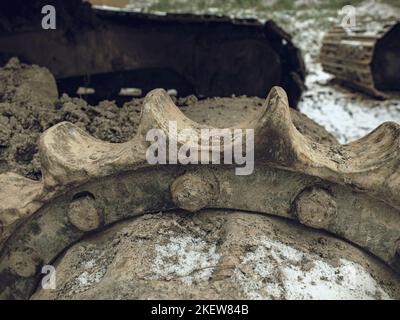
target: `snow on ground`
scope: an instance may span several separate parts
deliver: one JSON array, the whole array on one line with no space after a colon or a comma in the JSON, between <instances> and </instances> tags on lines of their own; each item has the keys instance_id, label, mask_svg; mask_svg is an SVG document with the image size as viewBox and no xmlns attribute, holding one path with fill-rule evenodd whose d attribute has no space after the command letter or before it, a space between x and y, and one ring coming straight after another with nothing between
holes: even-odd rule
<instances>
[{"instance_id":1,"label":"snow on ground","mask_svg":"<svg viewBox=\"0 0 400 320\"><path fill-rule=\"evenodd\" d=\"M236 266L231 281L238 286L248 299L287 299L291 300L308 299L314 300L321 299L366 299L390 299L389 295L384 291L367 270L358 264L344 259L338 261L337 266L333 266L328 260L308 251L302 251L278 241L265 237L261 239L255 239L256 249L251 252L247 252L242 258L240 264ZM184 285L190 286L196 283L210 280L221 258L218 252L216 243L208 243L199 237L188 235L172 235L167 243L155 247L156 254L151 269L152 275L148 280L179 280Z\"/></svg>"},{"instance_id":2,"label":"snow on ground","mask_svg":"<svg viewBox=\"0 0 400 320\"><path fill-rule=\"evenodd\" d=\"M394 7L376 0L367 0L362 2L358 7L357 5L357 14L360 16L365 16L374 15L371 17L377 17L381 19L386 19L394 17L395 18L399 18L400 16L400 9Z\"/></svg>"},{"instance_id":3,"label":"snow on ground","mask_svg":"<svg viewBox=\"0 0 400 320\"><path fill-rule=\"evenodd\" d=\"M307 77L306 82L308 89L304 94L299 106L300 111L323 126L337 138L342 143L348 143L364 136L386 121L394 121L400 124L400 99L394 99L383 101L376 100L367 96L355 92L351 92L338 86L328 84L331 76L323 72L320 64L316 64Z\"/></svg>"},{"instance_id":4,"label":"snow on ground","mask_svg":"<svg viewBox=\"0 0 400 320\"><path fill-rule=\"evenodd\" d=\"M317 10L310 4L308 10L296 11L294 14L290 12L276 12L272 17L293 36L293 41L302 51L307 70L306 84L307 88L299 105L299 110L323 126L330 132L342 143L348 143L364 136L386 121L392 121L400 123L400 98L395 98L384 101L377 100L369 96L332 84L333 77L323 71L318 59L321 44L324 33L340 21L340 16L333 11ZM372 0L366 0L356 7L357 23L361 24L369 30L375 30L379 25L379 21L391 18L400 18L400 10L389 5Z\"/></svg>"},{"instance_id":5,"label":"snow on ground","mask_svg":"<svg viewBox=\"0 0 400 320\"><path fill-rule=\"evenodd\" d=\"M302 49L308 73L306 80L307 88L299 105L299 110L323 126L330 132L342 143L348 143L364 136L372 131L385 121L393 121L400 123L400 98L383 101L376 100L371 97L334 85L330 84L331 76L323 71L318 59L318 54L324 32L329 29L329 23L325 24L314 18L299 20L294 17L292 21L293 42ZM379 20L395 17L400 18L400 10L393 8L389 5L371 0L366 0L356 8L358 23L362 23L370 29L376 28ZM326 22L338 23L338 17L329 17ZM373 17L367 15L374 13Z\"/></svg>"},{"instance_id":6,"label":"snow on ground","mask_svg":"<svg viewBox=\"0 0 400 320\"><path fill-rule=\"evenodd\" d=\"M152 272L154 275L151 280L179 278L184 284L191 285L194 281L209 280L213 272L214 268L220 259L220 255L216 251L216 244L210 245L199 237L173 235L166 245L157 245L155 249L156 255L152 267Z\"/></svg>"},{"instance_id":7,"label":"snow on ground","mask_svg":"<svg viewBox=\"0 0 400 320\"><path fill-rule=\"evenodd\" d=\"M81 252L80 260L80 264L83 268L84 271L75 277L70 285L70 289L71 293L76 293L83 292L90 288L101 281L105 275L107 270L107 267L109 263L106 252L97 250L92 250L94 249L90 248Z\"/></svg>"},{"instance_id":8,"label":"snow on ground","mask_svg":"<svg viewBox=\"0 0 400 320\"><path fill-rule=\"evenodd\" d=\"M235 277L241 288L249 299L277 299L300 300L308 299L315 300L353 300L390 299L390 297L361 265L344 259L340 259L340 265L336 268L318 256L303 252L280 242L266 238L260 240L258 247L254 252L247 253L235 271ZM247 268L251 268L255 272L241 272ZM305 259L309 260L308 264L300 264Z\"/></svg>"}]
</instances>

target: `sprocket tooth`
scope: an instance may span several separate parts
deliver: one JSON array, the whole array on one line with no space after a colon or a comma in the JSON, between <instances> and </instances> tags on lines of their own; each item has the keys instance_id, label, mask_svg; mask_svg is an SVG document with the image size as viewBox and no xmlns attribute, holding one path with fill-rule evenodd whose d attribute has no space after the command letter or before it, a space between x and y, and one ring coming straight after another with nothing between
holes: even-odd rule
<instances>
[{"instance_id":1,"label":"sprocket tooth","mask_svg":"<svg viewBox=\"0 0 400 320\"><path fill-rule=\"evenodd\" d=\"M101 141L95 138L71 123L67 122L62 122L49 129L42 134L39 143L39 148L44 185L48 190L59 189L68 186L80 184L92 178L100 177L126 170L136 165L145 160L141 142L134 139L126 143L116 144Z\"/></svg>"},{"instance_id":2,"label":"sprocket tooth","mask_svg":"<svg viewBox=\"0 0 400 320\"><path fill-rule=\"evenodd\" d=\"M7 238L15 229L17 225L33 214L38 209L44 204L38 200L42 192L42 184L14 173L6 173L0 175L0 248Z\"/></svg>"},{"instance_id":3,"label":"sprocket tooth","mask_svg":"<svg viewBox=\"0 0 400 320\"><path fill-rule=\"evenodd\" d=\"M259 161L266 161L277 167L281 167L293 171L301 172L341 184L347 185L358 191L365 191L400 209L400 199L398 195L400 191L400 174L398 170L400 163L400 125L393 122L384 123L368 135L348 145L336 146L323 145L312 141L297 130L292 122L286 94L282 88L274 87L267 98L266 106L258 123L254 125L255 129L256 157Z\"/></svg>"},{"instance_id":4,"label":"sprocket tooth","mask_svg":"<svg viewBox=\"0 0 400 320\"><path fill-rule=\"evenodd\" d=\"M236 125L223 130L229 130L233 138L235 129L244 130L249 129L254 130L255 138L255 143L259 144L258 152L261 160L270 160L277 163L291 163L287 150L291 148L291 152L296 152L295 147L289 148L293 141L293 135L292 131L296 130L291 119L286 93L281 87L273 87L261 112L254 117ZM178 147L188 143L188 139L177 139L169 134L168 126L170 122L175 122L177 131L185 129L191 130L200 136L200 130L205 129L212 133L217 132L220 128L204 125L193 121L184 115L180 109L176 106L166 91L162 89L155 89L148 94L145 99L138 131L141 136L145 137L147 132L152 129L161 129L165 134L167 139L172 142L177 143ZM193 146L197 151L206 150L213 153L213 146L209 144L205 146L199 143ZM220 153L223 153L223 148L227 147L231 149L239 142L234 139L230 141L228 146L223 144L226 142L221 140ZM277 136L282 142L277 145L275 140ZM245 146L245 140L240 140L244 148ZM296 138L303 139L302 134ZM270 148L265 150L265 144Z\"/></svg>"},{"instance_id":5,"label":"sprocket tooth","mask_svg":"<svg viewBox=\"0 0 400 320\"><path fill-rule=\"evenodd\" d=\"M287 94L281 87L273 87L268 96L260 116L241 125L243 128L251 126L255 129L255 143L256 159L270 163L277 164L278 166L293 167L300 161L301 156L304 151L302 147L307 143L304 142L305 137L299 133L295 127L291 118Z\"/></svg>"},{"instance_id":6,"label":"sprocket tooth","mask_svg":"<svg viewBox=\"0 0 400 320\"><path fill-rule=\"evenodd\" d=\"M400 190L400 174L399 170L400 164L400 125L393 122L386 122L380 126L368 135L350 144L343 147L344 154L348 160L339 166L339 170L345 174L348 182L360 189L369 191L384 201L393 205L400 209L400 200L399 196Z\"/></svg>"},{"instance_id":7,"label":"sprocket tooth","mask_svg":"<svg viewBox=\"0 0 400 320\"><path fill-rule=\"evenodd\" d=\"M318 144L303 136L303 145L298 147L297 150L303 150L302 156L298 158L299 161L286 169L320 177L325 180L348 186L354 190L366 192L399 209L400 207L400 200L398 196L400 189L400 179L398 169L400 162L400 126L395 123L384 123L370 134L359 140L347 145L331 146ZM301 141L297 136L302 134L297 132L294 140Z\"/></svg>"},{"instance_id":8,"label":"sprocket tooth","mask_svg":"<svg viewBox=\"0 0 400 320\"><path fill-rule=\"evenodd\" d=\"M149 92L144 99L140 121L138 129L138 134L145 138L148 131L152 129L161 129L168 135L168 130L169 122L172 121L176 122L178 131L187 128L195 130L208 127L207 126L199 124L186 117L176 105L168 94L164 89L156 89Z\"/></svg>"},{"instance_id":9,"label":"sprocket tooth","mask_svg":"<svg viewBox=\"0 0 400 320\"><path fill-rule=\"evenodd\" d=\"M164 89L156 89L147 94L144 102L138 131L138 135L140 135L144 140L148 131L154 129L159 129L163 131L168 142L176 144L179 149L182 145L190 146L192 150L196 150L199 155L208 153L209 155L208 159L212 160L212 155L221 154L224 152L224 148L233 149L235 144L244 142L231 139L226 143L223 139L220 143L217 148L209 142L215 137L219 137L220 129L210 126L200 124L190 119L178 108ZM201 129L209 130L211 136L206 145L200 141L194 142L190 140L187 135L183 137L180 135L173 135L169 130L169 126L172 121L176 127L176 132L181 132L182 130L191 131L197 137L201 137ZM235 128L249 128L249 126L240 126L236 127L225 128L233 138Z\"/></svg>"},{"instance_id":10,"label":"sprocket tooth","mask_svg":"<svg viewBox=\"0 0 400 320\"><path fill-rule=\"evenodd\" d=\"M273 87L267 98L261 117L256 119L255 132L256 157L259 162L265 162L274 166L297 172L301 172L316 176L323 176L329 180L336 182L341 182L334 173L338 171L338 163L330 156L332 152L331 146L323 144L319 144L311 140L298 131L293 122L290 111L287 94L281 87Z\"/></svg>"}]
</instances>

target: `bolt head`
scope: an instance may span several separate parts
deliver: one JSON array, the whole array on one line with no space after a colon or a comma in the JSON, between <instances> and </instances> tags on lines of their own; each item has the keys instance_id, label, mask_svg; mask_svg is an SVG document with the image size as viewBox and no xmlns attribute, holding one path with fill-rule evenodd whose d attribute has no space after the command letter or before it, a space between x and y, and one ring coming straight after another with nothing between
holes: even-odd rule
<instances>
[{"instance_id":1,"label":"bolt head","mask_svg":"<svg viewBox=\"0 0 400 320\"><path fill-rule=\"evenodd\" d=\"M95 205L95 200L90 197L83 197L73 201L70 205L68 211L68 218L71 224L73 225L81 231L86 232L94 230L100 227L102 223L102 218L97 209Z\"/></svg>"},{"instance_id":2,"label":"bolt head","mask_svg":"<svg viewBox=\"0 0 400 320\"><path fill-rule=\"evenodd\" d=\"M189 173L184 175L177 178L173 183L171 187L171 192L172 198L175 204L180 208L186 210L190 212L195 212L207 207L214 199L216 194L216 189L214 185L210 180L206 181L205 177L200 176L202 175Z\"/></svg>"},{"instance_id":3,"label":"bolt head","mask_svg":"<svg viewBox=\"0 0 400 320\"><path fill-rule=\"evenodd\" d=\"M313 188L310 190L305 190L300 194L296 200L295 205L297 216L300 222L301 223L307 226L319 229L327 229L337 216L337 206L336 201L333 196L323 189L319 188Z\"/></svg>"},{"instance_id":4,"label":"bolt head","mask_svg":"<svg viewBox=\"0 0 400 320\"><path fill-rule=\"evenodd\" d=\"M11 252L8 258L8 262L11 269L14 272L19 276L24 278L28 278L33 277L36 273L42 261L35 251L31 248L26 248L23 250L15 251Z\"/></svg>"}]
</instances>

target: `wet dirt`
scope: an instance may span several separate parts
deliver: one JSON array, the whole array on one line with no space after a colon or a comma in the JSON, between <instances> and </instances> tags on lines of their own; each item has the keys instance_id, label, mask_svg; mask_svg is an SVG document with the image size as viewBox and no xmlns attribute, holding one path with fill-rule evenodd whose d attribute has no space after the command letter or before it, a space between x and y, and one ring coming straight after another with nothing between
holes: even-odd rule
<instances>
[{"instance_id":1,"label":"wet dirt","mask_svg":"<svg viewBox=\"0 0 400 320\"><path fill-rule=\"evenodd\" d=\"M102 140L114 143L119 143L127 141L135 135L139 120L143 99L133 99L119 108L113 101L104 101L96 106L88 105L83 99L70 97L58 92L55 80L51 73L45 68L33 65L26 65L13 58L0 71L0 173L14 172L38 181L41 177L40 164L37 143L41 133L55 124L65 121L71 122L95 137ZM263 106L264 100L256 97L244 97L218 98L199 100L193 95L185 98L175 99L176 103L188 117L200 123L221 127L228 127L254 115ZM293 122L299 131L317 142L324 143L337 144L336 139L323 128L299 112L291 109Z\"/></svg>"}]
</instances>

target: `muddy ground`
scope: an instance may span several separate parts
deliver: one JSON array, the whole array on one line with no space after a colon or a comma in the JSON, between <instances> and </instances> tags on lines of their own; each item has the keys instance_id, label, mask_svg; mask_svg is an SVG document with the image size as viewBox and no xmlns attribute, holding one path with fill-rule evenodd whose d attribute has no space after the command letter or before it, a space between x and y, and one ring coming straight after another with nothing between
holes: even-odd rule
<instances>
[{"instance_id":1,"label":"muddy ground","mask_svg":"<svg viewBox=\"0 0 400 320\"><path fill-rule=\"evenodd\" d=\"M114 143L125 142L134 136L139 121L143 99L134 99L120 107L111 101L105 101L96 106L90 106L83 100L79 98L73 98L61 93L59 97L55 80L51 73L44 68L22 64L16 59L11 59L9 63L0 70L0 173L15 172L32 179L37 180L41 179L41 174L37 142L42 132L54 125L63 121L68 121L85 130L98 139ZM186 98L175 99L176 103L187 116L200 123L213 125L219 127L227 127L239 122L259 111L265 100L256 97L216 98L198 101L196 97L191 96ZM319 142L324 143L336 143L335 138L314 122L296 111L292 110L292 117L295 125L301 132Z\"/></svg>"}]
</instances>

